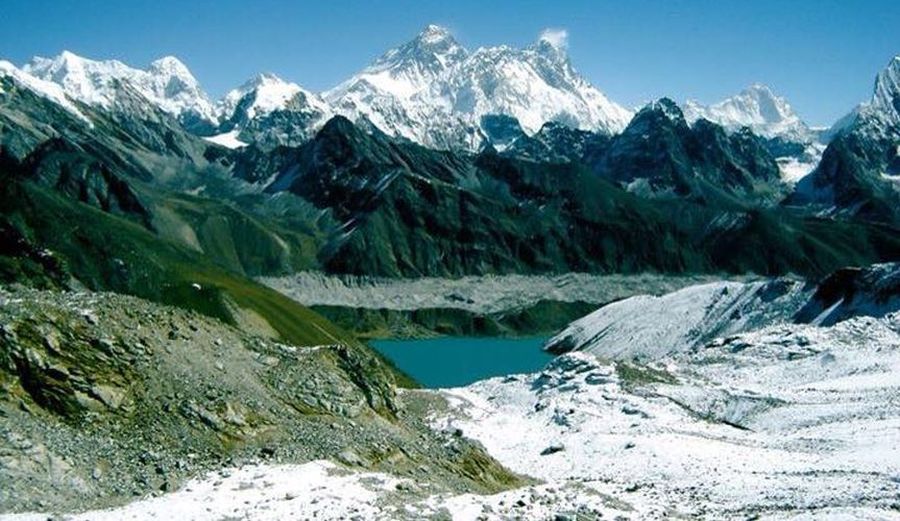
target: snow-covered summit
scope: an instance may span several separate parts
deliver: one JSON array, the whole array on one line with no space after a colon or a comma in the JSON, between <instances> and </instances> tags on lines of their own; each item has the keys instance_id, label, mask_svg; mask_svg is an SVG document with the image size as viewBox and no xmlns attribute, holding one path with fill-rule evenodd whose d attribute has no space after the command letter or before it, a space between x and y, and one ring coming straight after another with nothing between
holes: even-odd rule
<instances>
[{"instance_id":1,"label":"snow-covered summit","mask_svg":"<svg viewBox=\"0 0 900 521\"><path fill-rule=\"evenodd\" d=\"M870 104L873 110L877 110L896 123L900 122L900 87L900 55L893 58L885 68L877 75L875 85L873 98Z\"/></svg>"},{"instance_id":2,"label":"snow-covered summit","mask_svg":"<svg viewBox=\"0 0 900 521\"><path fill-rule=\"evenodd\" d=\"M265 73L255 76L240 87L227 93L218 106L221 122L218 135L214 136L211 141L233 147L251 141L263 146L296 145L306 141L334 115L331 109L319 96L306 90L294 83L286 81L271 73Z\"/></svg>"},{"instance_id":3,"label":"snow-covered summit","mask_svg":"<svg viewBox=\"0 0 900 521\"><path fill-rule=\"evenodd\" d=\"M264 73L256 76L246 82L241 86L227 93L220 103L220 111L225 118L230 118L239 107L249 119L268 114L277 110L284 110L295 97L301 94L310 100L311 104L324 109L325 105L315 94L305 90L295 83L286 81L271 73Z\"/></svg>"},{"instance_id":4,"label":"snow-covered summit","mask_svg":"<svg viewBox=\"0 0 900 521\"><path fill-rule=\"evenodd\" d=\"M36 57L22 69L37 78L58 84L69 97L87 104L109 109L114 106L119 94L120 83L126 83L144 97L162 110L184 121L202 120L215 124L217 117L215 107L186 66L176 58L169 56L157 60L150 64L146 70L136 69L116 60L97 61L81 57L69 51L65 51L53 58Z\"/></svg>"},{"instance_id":5,"label":"snow-covered summit","mask_svg":"<svg viewBox=\"0 0 900 521\"><path fill-rule=\"evenodd\" d=\"M830 134L835 135L845 128L849 128L858 121L863 122L866 133L878 137L884 137L893 131L900 134L900 55L893 58L882 71L877 74L871 99L861 104L840 120L829 130Z\"/></svg>"},{"instance_id":6,"label":"snow-covered summit","mask_svg":"<svg viewBox=\"0 0 900 521\"><path fill-rule=\"evenodd\" d=\"M686 119L692 123L701 118L711 121L733 131L748 126L755 133L767 138L780 137L793 142L809 143L815 139L815 134L796 113L784 97L778 96L767 86L755 83L736 95L708 106L703 105L691 99L684 103L683 110Z\"/></svg>"},{"instance_id":7,"label":"snow-covered summit","mask_svg":"<svg viewBox=\"0 0 900 521\"><path fill-rule=\"evenodd\" d=\"M0 60L0 77L8 77L18 84L40 96L53 102L80 119L92 126L91 122L70 98L66 94L62 87L52 82L40 79L18 68L10 62L4 60Z\"/></svg>"},{"instance_id":8,"label":"snow-covered summit","mask_svg":"<svg viewBox=\"0 0 900 521\"><path fill-rule=\"evenodd\" d=\"M337 112L356 120L366 119L385 132L430 146L479 148L484 134L479 127L483 116L504 115L516 118L527 133L534 134L547 122L559 122L575 128L613 133L621 131L630 119L631 113L610 100L576 72L566 54L565 32L561 31L545 31L535 43L521 50L505 46L480 48L471 53L461 46L446 28L429 25L413 40L389 51L356 75L323 95Z\"/></svg>"}]
</instances>

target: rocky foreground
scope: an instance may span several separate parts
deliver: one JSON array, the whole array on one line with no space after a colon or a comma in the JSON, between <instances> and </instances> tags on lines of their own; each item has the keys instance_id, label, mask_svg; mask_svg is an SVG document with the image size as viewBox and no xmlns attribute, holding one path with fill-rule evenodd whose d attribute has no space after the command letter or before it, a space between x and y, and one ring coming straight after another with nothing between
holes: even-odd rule
<instances>
[{"instance_id":1,"label":"rocky foreground","mask_svg":"<svg viewBox=\"0 0 900 521\"><path fill-rule=\"evenodd\" d=\"M217 469L331 459L347 469L385 471L412 481L423 481L435 491L496 491L523 483L467 439L433 431L415 411L398 400L392 373L371 352L358 345L295 346L281 343L247 325L243 331L198 314L115 294L14 290L0 290L0 484L0 512L43 511L67 512L122 504L141 496L156 496L174 491L187 480Z\"/></svg>"},{"instance_id":2,"label":"rocky foreground","mask_svg":"<svg viewBox=\"0 0 900 521\"><path fill-rule=\"evenodd\" d=\"M900 304L896 264L868 269L840 271L817 286L796 281L690 288L659 298L636 297L601 309L575 330L591 342L578 344L583 351L561 355L539 373L494 378L457 389L395 391L389 386L372 395L357 380L335 388L349 365L309 386L296 385L320 398L316 414L281 411L290 429L303 428L302 435L281 433L265 446L278 447L271 457L201 458L182 474L192 478L172 492L150 494L124 506L69 515L65 519L163 519L176 512L184 519L560 519L894 519L900 517ZM56 458L77 470L96 457L89 446L76 446L84 461L52 444L51 433L69 432L71 419L38 428L50 413L28 390L5 376L6 402L4 425L26 425ZM9 519L44 519L49 511L83 510L77 501L16 505L17 498L37 498L37 490L68 490L45 480L25 487L25 476L50 475L10 464L10 441L4 446L3 481L17 486L5 499L6 510L41 512L5 515ZM332 355L329 347L298 349L263 341L270 349L252 348L243 363L254 378L294 366L290 359ZM71 317L89 331L104 320L95 296L72 296ZM217 399L183 396L184 401L208 411L210 424L228 425L228 406L216 408ZM46 334L29 349L43 349L45 375L61 359L46 344ZM100 389L87 388L85 402L97 410L110 410ZM98 475L83 474L80 481L97 489L113 479L102 466ZM122 395L118 407L127 411L139 402L133 382ZM187 406L178 419L191 434L205 421L193 418ZM265 407L231 408L247 417L254 410L280 429ZM230 329L221 344L258 341ZM619 350L616 345L631 338L646 350ZM181 335L201 335L210 326L203 319L195 332L188 325ZM57 295L28 293L46 307ZM152 465L121 471L154 476ZM12 323L18 337L27 339L25 321ZM315 437L309 424L329 422ZM7 310L17 305L13 294L5 294ZM605 335L591 335L589 326L600 324ZM669 348L661 349L651 339L668 339ZM159 432L150 420L140 432ZM192 463L198 457L184 454L179 459Z\"/></svg>"}]
</instances>

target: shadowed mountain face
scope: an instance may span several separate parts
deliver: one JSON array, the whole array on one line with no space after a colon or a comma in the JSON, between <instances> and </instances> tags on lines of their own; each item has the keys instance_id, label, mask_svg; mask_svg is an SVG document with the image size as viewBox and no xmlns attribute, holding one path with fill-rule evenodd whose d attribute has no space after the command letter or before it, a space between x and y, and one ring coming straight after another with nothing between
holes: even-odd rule
<instances>
[{"instance_id":1,"label":"shadowed mountain face","mask_svg":"<svg viewBox=\"0 0 900 521\"><path fill-rule=\"evenodd\" d=\"M612 164L625 154L649 156L645 168L625 175L648 175L674 188L684 179L690 196L649 200L627 192L579 163L541 163L500 156L491 151L477 155L432 151L416 145L398 143L377 134L367 134L340 117L329 122L313 141L299 148L278 150L272 165L282 168L266 189L276 194L286 190L330 212L341 224L320 252L321 265L333 272L395 276L444 275L503 272L624 271L659 270L669 272L721 270L771 273L792 269L808 272L826 271L851 259L892 254L898 245L890 229L848 223L834 224L740 202L735 195L777 177L764 158L754 165L753 157L765 158L765 150L745 135L726 136L710 123L693 130L673 123L666 134L672 137L668 147L681 155L663 154L667 162L656 161L638 145L631 146L643 120L668 116L655 111L635 117L635 128L601 147L602 161ZM253 179L267 178L269 174L240 169L236 174ZM733 181L735 188L730 193L718 187ZM708 179L697 173L710 172Z\"/></svg>"},{"instance_id":2,"label":"shadowed mountain face","mask_svg":"<svg viewBox=\"0 0 900 521\"><path fill-rule=\"evenodd\" d=\"M803 181L789 200L788 204L810 206L829 214L851 216L867 220L896 224L900 223L900 56L897 56L877 76L872 98L838 123L834 131L836 135L825 151L821 162L814 172Z\"/></svg>"}]
</instances>

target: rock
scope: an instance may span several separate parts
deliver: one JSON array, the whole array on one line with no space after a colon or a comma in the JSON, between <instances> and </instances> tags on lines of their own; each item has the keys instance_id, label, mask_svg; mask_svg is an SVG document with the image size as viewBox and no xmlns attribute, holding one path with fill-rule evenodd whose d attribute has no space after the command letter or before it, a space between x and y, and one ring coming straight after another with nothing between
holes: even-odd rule
<instances>
[{"instance_id":1,"label":"rock","mask_svg":"<svg viewBox=\"0 0 900 521\"><path fill-rule=\"evenodd\" d=\"M544 456L560 452L565 450L564 445L560 444L553 444L541 451L540 456Z\"/></svg>"},{"instance_id":2,"label":"rock","mask_svg":"<svg viewBox=\"0 0 900 521\"><path fill-rule=\"evenodd\" d=\"M92 310L83 310L81 313L82 318L87 322L92 325L99 325L99 320Z\"/></svg>"},{"instance_id":3,"label":"rock","mask_svg":"<svg viewBox=\"0 0 900 521\"><path fill-rule=\"evenodd\" d=\"M347 465L354 466L364 466L364 460L357 454L353 451L348 449L341 452L337 457L338 460Z\"/></svg>"},{"instance_id":4,"label":"rock","mask_svg":"<svg viewBox=\"0 0 900 521\"><path fill-rule=\"evenodd\" d=\"M125 395L123 390L119 388L107 385L98 384L91 387L90 393L108 407L114 410L118 409L123 403Z\"/></svg>"},{"instance_id":5,"label":"rock","mask_svg":"<svg viewBox=\"0 0 900 521\"><path fill-rule=\"evenodd\" d=\"M43 344L47 350L57 355L62 354L60 342L58 336L53 332L48 332L44 337Z\"/></svg>"}]
</instances>

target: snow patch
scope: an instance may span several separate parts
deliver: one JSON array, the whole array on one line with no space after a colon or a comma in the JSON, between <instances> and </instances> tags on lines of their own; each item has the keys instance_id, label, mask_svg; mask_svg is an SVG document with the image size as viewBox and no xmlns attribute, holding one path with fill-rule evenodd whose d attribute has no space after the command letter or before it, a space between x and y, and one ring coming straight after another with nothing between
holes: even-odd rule
<instances>
[{"instance_id":1,"label":"snow patch","mask_svg":"<svg viewBox=\"0 0 900 521\"><path fill-rule=\"evenodd\" d=\"M241 130L232 130L232 131L216 135L202 138L207 141L231 149L237 149L248 145L247 143L240 141L238 138Z\"/></svg>"}]
</instances>

